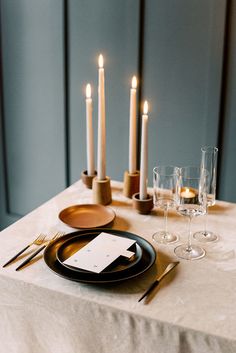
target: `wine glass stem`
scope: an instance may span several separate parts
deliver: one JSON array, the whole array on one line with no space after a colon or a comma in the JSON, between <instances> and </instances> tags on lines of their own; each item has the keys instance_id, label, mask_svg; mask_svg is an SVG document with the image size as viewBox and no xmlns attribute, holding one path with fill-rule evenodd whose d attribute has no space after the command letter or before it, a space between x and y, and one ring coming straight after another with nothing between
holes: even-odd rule
<instances>
[{"instance_id":1,"label":"wine glass stem","mask_svg":"<svg viewBox=\"0 0 236 353\"><path fill-rule=\"evenodd\" d=\"M208 207L206 207L206 212L204 218L205 218L204 221L204 236L207 236L207 232L208 218Z\"/></svg>"},{"instance_id":2,"label":"wine glass stem","mask_svg":"<svg viewBox=\"0 0 236 353\"><path fill-rule=\"evenodd\" d=\"M168 209L169 208L165 207L164 211L164 215L165 229L164 227L165 231L165 238L167 236L168 230Z\"/></svg>"},{"instance_id":3,"label":"wine glass stem","mask_svg":"<svg viewBox=\"0 0 236 353\"><path fill-rule=\"evenodd\" d=\"M189 228L188 237L188 241L186 251L191 252L192 250L192 242L191 244L192 238L192 234L191 227L192 221L192 217L188 217L189 223Z\"/></svg>"}]
</instances>

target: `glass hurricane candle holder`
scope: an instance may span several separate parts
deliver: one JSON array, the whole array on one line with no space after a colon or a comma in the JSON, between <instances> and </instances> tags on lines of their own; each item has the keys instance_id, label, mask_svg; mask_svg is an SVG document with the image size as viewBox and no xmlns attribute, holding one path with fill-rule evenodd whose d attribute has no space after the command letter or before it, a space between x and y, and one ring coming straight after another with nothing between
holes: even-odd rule
<instances>
[{"instance_id":1,"label":"glass hurricane candle holder","mask_svg":"<svg viewBox=\"0 0 236 353\"><path fill-rule=\"evenodd\" d=\"M186 244L180 245L174 249L175 254L180 258L184 259L189 260L199 259L205 256L205 250L201 247L192 243L192 233L191 229L192 219L195 217L203 215L206 213L207 204L206 191L207 180L205 171L198 167L184 167L180 169L179 178L176 196L177 210L178 213L188 218L189 225L188 230L188 240Z\"/></svg>"}]
</instances>

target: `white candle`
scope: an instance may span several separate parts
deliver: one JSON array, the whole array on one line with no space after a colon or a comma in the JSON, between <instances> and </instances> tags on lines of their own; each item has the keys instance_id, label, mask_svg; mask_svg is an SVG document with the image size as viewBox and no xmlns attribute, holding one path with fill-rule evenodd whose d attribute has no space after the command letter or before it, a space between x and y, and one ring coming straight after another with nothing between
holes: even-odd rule
<instances>
[{"instance_id":1,"label":"white candle","mask_svg":"<svg viewBox=\"0 0 236 353\"><path fill-rule=\"evenodd\" d=\"M100 53L98 61L99 66L98 79L98 151L97 172L97 176L98 180L105 180L106 178L106 137L105 114L105 81L103 63L103 57Z\"/></svg>"},{"instance_id":2,"label":"white candle","mask_svg":"<svg viewBox=\"0 0 236 353\"><path fill-rule=\"evenodd\" d=\"M148 104L145 100L144 105L142 119L142 126L141 147L141 151L140 172L140 200L144 200L147 199L147 176L148 156L148 108Z\"/></svg>"},{"instance_id":3,"label":"white candle","mask_svg":"<svg viewBox=\"0 0 236 353\"><path fill-rule=\"evenodd\" d=\"M89 176L94 175L94 169L95 171L94 164L94 145L93 134L92 113L92 106L91 89L91 85L87 83L86 90L86 129L87 149L87 173Z\"/></svg>"},{"instance_id":4,"label":"white candle","mask_svg":"<svg viewBox=\"0 0 236 353\"><path fill-rule=\"evenodd\" d=\"M130 91L130 115L129 136L129 173L131 174L135 173L137 168L136 151L137 147L136 146L137 143L136 138L137 131L136 133L136 94L137 80L135 76L133 76L132 81L132 87Z\"/></svg>"}]
</instances>

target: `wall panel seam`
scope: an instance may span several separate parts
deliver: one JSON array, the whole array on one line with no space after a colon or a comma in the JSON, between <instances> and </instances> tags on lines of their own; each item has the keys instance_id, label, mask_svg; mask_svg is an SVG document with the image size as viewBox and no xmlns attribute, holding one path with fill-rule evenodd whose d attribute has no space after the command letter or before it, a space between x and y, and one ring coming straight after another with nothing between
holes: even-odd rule
<instances>
[{"instance_id":1,"label":"wall panel seam","mask_svg":"<svg viewBox=\"0 0 236 353\"><path fill-rule=\"evenodd\" d=\"M63 55L64 59L64 112L65 134L65 173L66 187L70 186L71 181L70 164L70 118L69 120L70 114L70 108L69 103L70 93L69 70L69 0L63 0L63 29L64 51Z\"/></svg>"},{"instance_id":2,"label":"wall panel seam","mask_svg":"<svg viewBox=\"0 0 236 353\"><path fill-rule=\"evenodd\" d=\"M10 214L9 190L8 176L7 159L6 133L5 124L5 119L4 98L4 93L3 72L3 55L2 34L2 0L0 0L0 89L1 103L0 101L1 107L0 106L1 112L1 125L2 153L3 169L4 187L5 191L4 189L5 206L5 210L7 214Z\"/></svg>"},{"instance_id":3,"label":"wall panel seam","mask_svg":"<svg viewBox=\"0 0 236 353\"><path fill-rule=\"evenodd\" d=\"M231 4L231 0L226 0L225 22L224 33L223 56L222 70L221 79L221 85L220 100L219 119L218 142L219 153L218 160L218 166L217 170L218 178L218 185L222 185L221 180L223 174L222 171L222 164L224 145L224 140L225 118L225 110L227 91L227 86L228 64L229 41L230 31L230 18ZM221 191L219 186L217 193L217 198Z\"/></svg>"},{"instance_id":4,"label":"wall panel seam","mask_svg":"<svg viewBox=\"0 0 236 353\"><path fill-rule=\"evenodd\" d=\"M140 141L141 133L141 121L140 117L142 113L142 108L141 104L143 97L143 90L142 88L144 84L143 70L144 66L144 49L145 27L145 0L140 0L139 9L139 36L138 41L139 39L138 48L138 101L138 108L137 110L138 116L137 137L138 135L137 142L137 167L139 170L140 166L140 149L141 145Z\"/></svg>"}]
</instances>

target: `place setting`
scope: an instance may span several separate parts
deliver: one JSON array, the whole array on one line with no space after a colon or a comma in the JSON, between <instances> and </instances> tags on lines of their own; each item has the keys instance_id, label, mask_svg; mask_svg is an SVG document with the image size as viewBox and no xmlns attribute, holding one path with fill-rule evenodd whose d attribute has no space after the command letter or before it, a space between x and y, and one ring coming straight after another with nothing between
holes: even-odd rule
<instances>
[{"instance_id":1,"label":"place setting","mask_svg":"<svg viewBox=\"0 0 236 353\"><path fill-rule=\"evenodd\" d=\"M166 275L174 270L181 260L197 260L205 257L206 251L200 244L209 243L217 241L214 234L208 230L192 233L191 227L192 219L198 216L206 216L208 207L214 205L215 201L216 179L216 157L206 157L206 153L217 154L215 148L205 147L202 150L201 166L178 167L174 166L157 166L153 168L153 206L160 210L164 211L163 228L153 232L151 239L153 243L141 236L128 231L115 229L111 227L116 216L115 212L111 207L100 204L83 204L73 205L61 210L58 214L60 221L77 230L66 234L57 231L51 237L41 234L2 266L6 267L13 263L27 250L33 245L39 247L14 270L22 270L43 250L43 259L47 267L55 274L67 280L94 285L99 285L121 283L128 280L136 279L158 264L158 254L160 247L155 248L154 243L160 246L167 246L174 245L173 256L161 273L157 268L158 277L149 284L137 302L149 302L158 285ZM179 245L179 234L168 229L168 210L174 210L178 214L188 218L189 223L187 242ZM147 193L147 189L141 188L143 192ZM144 213L141 212L140 217L148 213ZM140 212L133 208L133 212ZM210 158L211 164L207 163Z\"/></svg>"},{"instance_id":2,"label":"place setting","mask_svg":"<svg viewBox=\"0 0 236 353\"><path fill-rule=\"evenodd\" d=\"M46 248L44 255L45 262L51 270L60 276L70 280L87 283L98 284L120 282L125 280L134 278L147 271L155 263L156 257L156 253L154 247L147 241L143 238L135 234L128 232L119 230L103 228L97 228L78 231L67 234L59 238Z\"/></svg>"}]
</instances>

